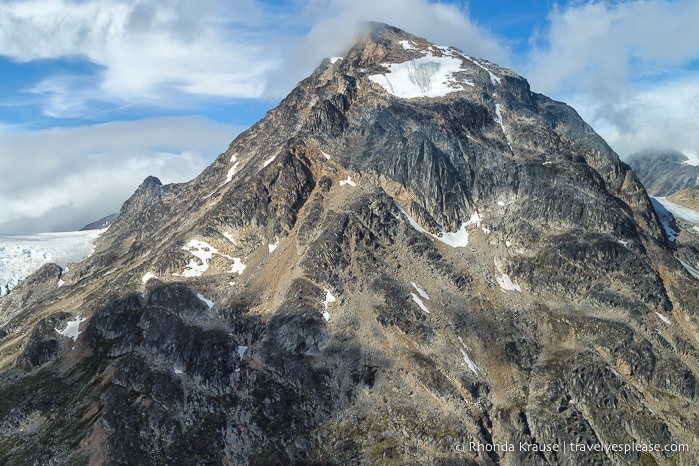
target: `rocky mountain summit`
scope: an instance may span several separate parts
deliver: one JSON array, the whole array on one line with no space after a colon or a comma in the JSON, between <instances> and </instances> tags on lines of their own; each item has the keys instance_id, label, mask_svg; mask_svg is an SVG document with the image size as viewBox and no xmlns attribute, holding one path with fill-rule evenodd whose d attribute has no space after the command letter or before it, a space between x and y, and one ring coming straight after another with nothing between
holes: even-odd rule
<instances>
[{"instance_id":1,"label":"rocky mountain summit","mask_svg":"<svg viewBox=\"0 0 699 466\"><path fill-rule=\"evenodd\" d=\"M526 80L509 70L379 23L360 33L346 56L327 59L274 109L235 140L200 176L185 184L165 185L148 177L127 202L90 257L66 271L47 265L0 301L0 456L5 464L453 464L503 465L698 464L699 424L696 375L699 371L697 278L673 256L673 248L637 177L571 107L531 91ZM669 447L665 451L649 450L649 444Z\"/></svg>"}]
</instances>

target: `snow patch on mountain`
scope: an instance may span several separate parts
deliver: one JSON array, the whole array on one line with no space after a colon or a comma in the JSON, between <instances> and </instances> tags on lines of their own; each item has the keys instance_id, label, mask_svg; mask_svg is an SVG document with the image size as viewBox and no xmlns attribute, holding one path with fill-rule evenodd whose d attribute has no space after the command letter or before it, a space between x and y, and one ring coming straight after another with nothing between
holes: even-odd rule
<instances>
[{"instance_id":1,"label":"snow patch on mountain","mask_svg":"<svg viewBox=\"0 0 699 466\"><path fill-rule=\"evenodd\" d=\"M428 294L415 283L413 282L411 282L412 287L413 286L420 296L428 300L430 300Z\"/></svg>"},{"instance_id":2,"label":"snow patch on mountain","mask_svg":"<svg viewBox=\"0 0 699 466\"><path fill-rule=\"evenodd\" d=\"M336 299L332 294L329 289L326 289L326 295L325 300L323 303L325 311L324 310L323 316L326 321L329 321L330 317L330 315L328 311L328 307L329 303L337 301L336 300Z\"/></svg>"},{"instance_id":3,"label":"snow patch on mountain","mask_svg":"<svg viewBox=\"0 0 699 466\"><path fill-rule=\"evenodd\" d=\"M199 293L197 293L197 298L201 301L205 303L210 310L214 305L214 302L206 298L206 297Z\"/></svg>"},{"instance_id":4,"label":"snow patch on mountain","mask_svg":"<svg viewBox=\"0 0 699 466\"><path fill-rule=\"evenodd\" d=\"M463 222L460 229L455 232L447 232L443 231L441 235L434 237L438 240L443 243L455 248L464 247L468 246L468 241L469 235L467 231L468 222Z\"/></svg>"},{"instance_id":5,"label":"snow patch on mountain","mask_svg":"<svg viewBox=\"0 0 699 466\"><path fill-rule=\"evenodd\" d=\"M687 271L695 278L699 279L699 270L696 269L680 259L676 257L676 258Z\"/></svg>"},{"instance_id":6,"label":"snow patch on mountain","mask_svg":"<svg viewBox=\"0 0 699 466\"><path fill-rule=\"evenodd\" d=\"M406 216L411 226L421 233L428 235L441 242L455 248L464 247L468 246L468 235L467 226L471 224L471 220L462 223L460 229L455 232L445 232L443 229L441 235L435 235L427 231L420 226L415 219L410 216L405 210L396 204L396 206L401 213Z\"/></svg>"},{"instance_id":7,"label":"snow patch on mountain","mask_svg":"<svg viewBox=\"0 0 699 466\"><path fill-rule=\"evenodd\" d=\"M430 314L429 310L419 296L418 296L414 293L410 292L411 296L413 300L426 314Z\"/></svg>"},{"instance_id":8,"label":"snow patch on mountain","mask_svg":"<svg viewBox=\"0 0 699 466\"><path fill-rule=\"evenodd\" d=\"M0 296L6 295L23 280L43 265L49 263L55 263L62 267L74 262L78 262L91 254L94 248L93 242L107 229L68 232L45 233L33 235L11 236L0 236Z\"/></svg>"},{"instance_id":9,"label":"snow patch on mountain","mask_svg":"<svg viewBox=\"0 0 699 466\"><path fill-rule=\"evenodd\" d=\"M243 270L245 269L246 265L242 263L241 259L232 257L226 254L220 253L217 248L204 241L192 239L182 248L194 256L199 260L191 259L183 272L172 275L187 277L198 277L203 275L209 268L209 262L214 254L219 255L233 261L233 265L229 273L235 273L242 274Z\"/></svg>"},{"instance_id":10,"label":"snow patch on mountain","mask_svg":"<svg viewBox=\"0 0 699 466\"><path fill-rule=\"evenodd\" d=\"M464 55L463 57L482 69L489 73L490 80L493 85L494 86L498 84L502 84L500 78L495 75L492 71L483 65L475 59L471 57L467 56Z\"/></svg>"},{"instance_id":11,"label":"snow patch on mountain","mask_svg":"<svg viewBox=\"0 0 699 466\"><path fill-rule=\"evenodd\" d=\"M501 276L497 277L496 275L496 280L498 284L503 291L514 291L521 292L521 288L518 284L516 280L512 280L509 275L501 271L496 261L496 267Z\"/></svg>"},{"instance_id":12,"label":"snow patch on mountain","mask_svg":"<svg viewBox=\"0 0 699 466\"><path fill-rule=\"evenodd\" d=\"M505 132L505 128L503 122L503 121L500 104L496 103L495 104L495 111L496 115L495 120L501 127L503 131L504 132Z\"/></svg>"},{"instance_id":13,"label":"snow patch on mountain","mask_svg":"<svg viewBox=\"0 0 699 466\"><path fill-rule=\"evenodd\" d=\"M516 291L521 292L520 286L515 282L513 282L509 275L503 273L501 277L496 277L497 282L503 291Z\"/></svg>"},{"instance_id":14,"label":"snow patch on mountain","mask_svg":"<svg viewBox=\"0 0 699 466\"><path fill-rule=\"evenodd\" d=\"M231 268L228 272L229 273L237 273L238 275L242 275L242 274L245 269L247 265L242 262L241 258L231 258L233 261Z\"/></svg>"},{"instance_id":15,"label":"snow patch on mountain","mask_svg":"<svg viewBox=\"0 0 699 466\"><path fill-rule=\"evenodd\" d=\"M699 166L699 153L695 151L693 151L683 150L682 152L687 158L681 163L688 165L695 166Z\"/></svg>"},{"instance_id":16,"label":"snow patch on mountain","mask_svg":"<svg viewBox=\"0 0 699 466\"><path fill-rule=\"evenodd\" d=\"M399 43L405 50L419 50L408 40L400 40Z\"/></svg>"},{"instance_id":17,"label":"snow patch on mountain","mask_svg":"<svg viewBox=\"0 0 699 466\"><path fill-rule=\"evenodd\" d=\"M464 347L459 349L463 357L464 361L469 368L474 374L478 375L478 368L473 361L469 356L465 349L469 349L463 340L459 335L458 339L461 344Z\"/></svg>"},{"instance_id":18,"label":"snow patch on mountain","mask_svg":"<svg viewBox=\"0 0 699 466\"><path fill-rule=\"evenodd\" d=\"M354 187L356 186L356 182L352 181L350 176L348 175L347 179L343 180L340 180L339 183L340 186L348 185Z\"/></svg>"},{"instance_id":19,"label":"snow patch on mountain","mask_svg":"<svg viewBox=\"0 0 699 466\"><path fill-rule=\"evenodd\" d=\"M230 182L233 178L240 163L239 161L235 161L236 157L234 155L231 160L232 162L234 161L235 162L232 167L228 170L225 182L224 184Z\"/></svg>"},{"instance_id":20,"label":"snow patch on mountain","mask_svg":"<svg viewBox=\"0 0 699 466\"><path fill-rule=\"evenodd\" d=\"M199 261L192 259L181 274L174 274L186 277L197 277L202 275L209 267L209 261L213 256L213 255L218 253L217 249L204 241L192 239L181 249L187 250L199 260Z\"/></svg>"},{"instance_id":21,"label":"snow patch on mountain","mask_svg":"<svg viewBox=\"0 0 699 466\"><path fill-rule=\"evenodd\" d=\"M269 165L276 159L276 155L273 156L265 161L263 164L263 168L268 166Z\"/></svg>"},{"instance_id":22,"label":"snow patch on mountain","mask_svg":"<svg viewBox=\"0 0 699 466\"><path fill-rule=\"evenodd\" d=\"M425 56L400 63L383 63L382 65L389 69L387 73L370 75L369 79L383 87L387 92L398 97L406 99L425 97L442 97L459 90L465 89L465 86L475 86L472 82L464 78L456 78L455 73L462 71L463 58L447 48L439 48L446 54L441 57L425 51Z\"/></svg>"},{"instance_id":23,"label":"snow patch on mountain","mask_svg":"<svg viewBox=\"0 0 699 466\"><path fill-rule=\"evenodd\" d=\"M63 330L55 329L58 334L65 337L70 338L74 341L76 341L80 333L79 327L80 323L86 320L84 317L76 316L73 321L69 321L65 329Z\"/></svg>"},{"instance_id":24,"label":"snow patch on mountain","mask_svg":"<svg viewBox=\"0 0 699 466\"><path fill-rule=\"evenodd\" d=\"M236 244L235 238L229 233L225 232L223 232L222 235L231 242L231 243Z\"/></svg>"}]
</instances>

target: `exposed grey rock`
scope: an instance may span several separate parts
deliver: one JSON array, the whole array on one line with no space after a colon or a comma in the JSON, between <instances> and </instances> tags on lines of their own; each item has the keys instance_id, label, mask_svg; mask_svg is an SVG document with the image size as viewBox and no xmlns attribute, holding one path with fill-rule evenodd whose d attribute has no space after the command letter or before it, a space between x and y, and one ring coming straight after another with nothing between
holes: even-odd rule
<instances>
[{"instance_id":1,"label":"exposed grey rock","mask_svg":"<svg viewBox=\"0 0 699 466\"><path fill-rule=\"evenodd\" d=\"M202 174L187 184L165 185L149 177L121 209L119 216L97 242L95 253L66 274L50 267L33 277L37 293L26 288L0 301L0 310L7 319L0 335L0 416L0 456L8 463L199 464L466 464L490 465L697 464L697 452L540 451L519 448L520 442L540 445L660 443L696 445L699 419L696 402L698 282L678 262L639 179L570 107L531 91L526 80L511 71L387 26L374 24L359 36L342 61L326 60L263 119L241 135ZM388 75L389 65L432 56L455 60L454 91L442 96L403 98L389 92L371 76ZM75 342L56 338L50 327L78 313L88 318ZM431 73L441 68L429 60L417 69L416 85L423 91L431 89ZM513 444L516 451L470 450L470 444Z\"/></svg>"}]
</instances>

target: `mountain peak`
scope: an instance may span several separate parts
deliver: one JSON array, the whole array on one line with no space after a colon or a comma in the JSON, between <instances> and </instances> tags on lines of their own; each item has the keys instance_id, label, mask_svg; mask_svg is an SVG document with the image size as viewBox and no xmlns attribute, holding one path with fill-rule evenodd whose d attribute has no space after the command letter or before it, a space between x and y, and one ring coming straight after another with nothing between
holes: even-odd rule
<instances>
[{"instance_id":1,"label":"mountain peak","mask_svg":"<svg viewBox=\"0 0 699 466\"><path fill-rule=\"evenodd\" d=\"M162 182L157 177L153 176L148 176L142 183L140 187L140 188L145 189L153 188L157 187L162 186Z\"/></svg>"},{"instance_id":2,"label":"mountain peak","mask_svg":"<svg viewBox=\"0 0 699 466\"><path fill-rule=\"evenodd\" d=\"M39 295L28 292L0 304L8 324L0 329L0 364L32 360L0 382L0 396L14 401L0 405L0 419L7 419L0 458L14 464L63 463L168 464L182 461L211 464L373 464L377 463L570 464L635 463L641 457L608 450L562 456L522 449L499 455L490 450L471 451L452 444L511 445L689 444L699 422L696 393L696 281L675 258L645 191L634 174L571 107L530 91L527 81L509 70L382 24L370 25L342 60L326 60L260 121L238 136L204 172L188 183L162 186L151 178L124 204L115 223L99 238L94 254L61 276L62 287L48 280ZM679 464L698 464L693 450L678 459Z\"/></svg>"},{"instance_id":3,"label":"mountain peak","mask_svg":"<svg viewBox=\"0 0 699 466\"><path fill-rule=\"evenodd\" d=\"M400 98L443 97L454 92L466 90L470 87L480 92L481 85L498 85L501 81L501 75L516 75L508 70L502 69L486 61L467 56L460 50L450 46L440 46L395 27L380 23L367 23L360 31L348 55L349 63L355 67L368 73L370 79L380 85L388 92Z\"/></svg>"}]
</instances>

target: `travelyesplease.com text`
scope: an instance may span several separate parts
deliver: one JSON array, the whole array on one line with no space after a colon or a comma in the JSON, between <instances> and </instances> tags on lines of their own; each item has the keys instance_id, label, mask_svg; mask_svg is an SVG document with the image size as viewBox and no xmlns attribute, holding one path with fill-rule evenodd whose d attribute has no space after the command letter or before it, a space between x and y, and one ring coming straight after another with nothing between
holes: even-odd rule
<instances>
[{"instance_id":1,"label":"travelyesplease.com text","mask_svg":"<svg viewBox=\"0 0 699 466\"><path fill-rule=\"evenodd\" d=\"M547 443L519 442L515 443L507 442L494 444L474 442L467 442L454 445L455 451L460 452L556 452L564 453L569 452L577 453L583 452L591 452L618 453L627 454L635 452L647 452L651 453L656 452L684 452L689 451L689 445L683 444L631 443Z\"/></svg>"}]
</instances>

